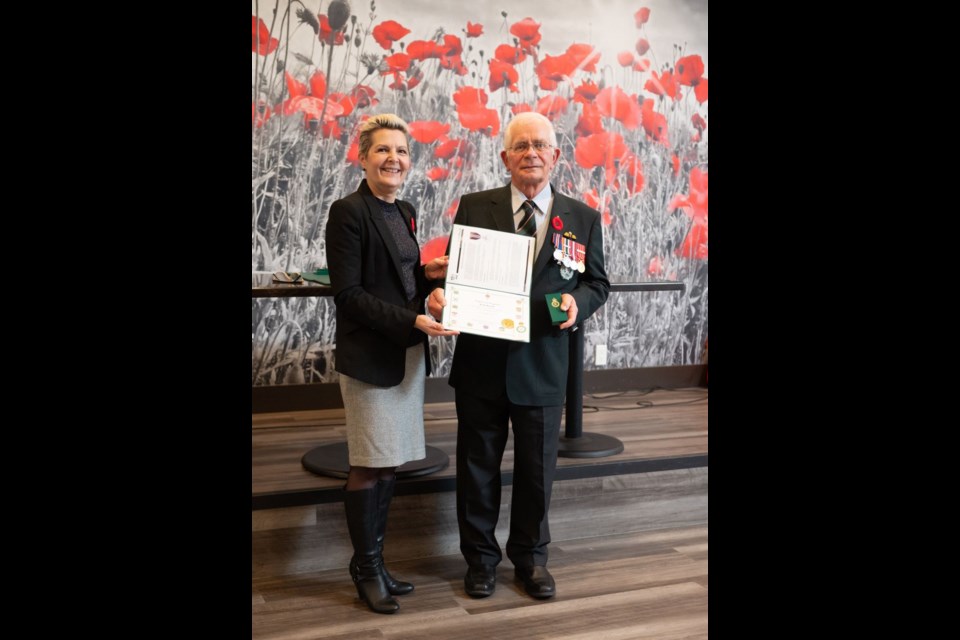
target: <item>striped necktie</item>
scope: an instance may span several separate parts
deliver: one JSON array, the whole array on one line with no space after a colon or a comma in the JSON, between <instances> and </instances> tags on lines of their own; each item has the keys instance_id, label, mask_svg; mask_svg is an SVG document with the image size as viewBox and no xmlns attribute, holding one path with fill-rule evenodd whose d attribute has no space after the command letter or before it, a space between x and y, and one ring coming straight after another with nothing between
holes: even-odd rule
<instances>
[{"instance_id":1,"label":"striped necktie","mask_svg":"<svg viewBox=\"0 0 960 640\"><path fill-rule=\"evenodd\" d=\"M517 233L532 237L536 234L536 223L535 214L536 206L532 200L527 200L521 205L524 212L523 218L517 226Z\"/></svg>"}]
</instances>

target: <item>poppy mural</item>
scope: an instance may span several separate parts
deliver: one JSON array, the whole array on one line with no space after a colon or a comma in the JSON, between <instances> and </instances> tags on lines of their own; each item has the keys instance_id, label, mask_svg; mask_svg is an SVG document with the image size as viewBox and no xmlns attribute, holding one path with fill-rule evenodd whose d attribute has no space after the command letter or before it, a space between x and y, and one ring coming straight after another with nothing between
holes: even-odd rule
<instances>
[{"instance_id":1,"label":"poppy mural","mask_svg":"<svg viewBox=\"0 0 960 640\"><path fill-rule=\"evenodd\" d=\"M252 267L255 272L302 271L326 266L324 230L331 202L355 190L362 176L357 155L357 128L370 114L394 112L410 123L411 169L400 195L418 208L417 233L423 261L443 253L459 198L466 193L505 185L509 179L500 159L501 131L515 113L538 110L553 122L562 152L551 182L556 189L587 202L603 214L606 268L612 282L671 280L685 282L686 292L612 293L606 305L585 323L586 369L593 369L594 344L608 345L608 368L700 364L708 335L708 96L706 0L669 0L584 2L561 0L545 5L535 1L438 3L427 0L276 0L252 3ZM254 298L252 325L253 385L336 382L333 300L322 298ZM435 375L448 375L455 339L430 340Z\"/></svg>"}]
</instances>

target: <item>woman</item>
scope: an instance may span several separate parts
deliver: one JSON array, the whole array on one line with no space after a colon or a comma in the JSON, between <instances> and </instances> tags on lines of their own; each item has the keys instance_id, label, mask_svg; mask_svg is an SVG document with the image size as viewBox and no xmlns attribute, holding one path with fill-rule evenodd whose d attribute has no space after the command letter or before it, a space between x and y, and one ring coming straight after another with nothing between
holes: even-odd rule
<instances>
[{"instance_id":1,"label":"woman","mask_svg":"<svg viewBox=\"0 0 960 640\"><path fill-rule=\"evenodd\" d=\"M394 114L382 114L369 118L360 128L359 157L365 176L357 191L331 205L326 231L327 259L336 307L336 366L345 407L350 468L344 494L345 513L354 553L349 568L359 596L376 613L394 613L400 606L392 596L412 592L413 584L394 580L383 565L382 550L388 510L395 483L395 469L405 462L425 458L423 418L424 377L430 373L427 336L457 335L424 313L424 300L431 288L427 281L445 278L448 258L440 257L421 267L416 236L416 213L412 205L396 198L410 165L406 123Z\"/></svg>"}]
</instances>

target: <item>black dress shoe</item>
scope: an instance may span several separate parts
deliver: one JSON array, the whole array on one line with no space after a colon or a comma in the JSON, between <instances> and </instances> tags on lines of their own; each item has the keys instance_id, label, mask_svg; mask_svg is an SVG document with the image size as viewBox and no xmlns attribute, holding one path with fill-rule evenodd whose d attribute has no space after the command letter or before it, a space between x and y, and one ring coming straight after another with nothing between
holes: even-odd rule
<instances>
[{"instance_id":1,"label":"black dress shoe","mask_svg":"<svg viewBox=\"0 0 960 640\"><path fill-rule=\"evenodd\" d=\"M543 599L553 597L556 593L555 583L554 579L545 566L534 566L530 567L515 567L515 576L523 585L526 592L534 598Z\"/></svg>"},{"instance_id":2,"label":"black dress shoe","mask_svg":"<svg viewBox=\"0 0 960 640\"><path fill-rule=\"evenodd\" d=\"M488 597L494 593L496 584L496 567L491 565L486 565L482 564L469 567L464 579L465 591L470 596L476 598Z\"/></svg>"}]
</instances>

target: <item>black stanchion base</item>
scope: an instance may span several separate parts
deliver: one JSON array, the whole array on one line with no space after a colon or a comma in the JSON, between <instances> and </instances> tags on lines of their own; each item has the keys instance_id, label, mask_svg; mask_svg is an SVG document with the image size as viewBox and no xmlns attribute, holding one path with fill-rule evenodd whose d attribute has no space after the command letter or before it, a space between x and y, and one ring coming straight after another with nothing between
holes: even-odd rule
<instances>
[{"instance_id":1,"label":"black stanchion base","mask_svg":"<svg viewBox=\"0 0 960 640\"><path fill-rule=\"evenodd\" d=\"M347 442L339 442L331 444L319 446L307 452L301 459L302 466L310 472L320 475L338 478L347 478L349 468ZM396 475L398 479L427 475L445 469L449 464L449 456L440 449L427 445L425 458L408 462L397 468Z\"/></svg>"},{"instance_id":2,"label":"black stanchion base","mask_svg":"<svg viewBox=\"0 0 960 640\"><path fill-rule=\"evenodd\" d=\"M581 436L573 438L560 437L559 442L558 456L570 458L588 458L612 456L622 452L624 447L622 442L616 438L602 434L583 432Z\"/></svg>"}]
</instances>

